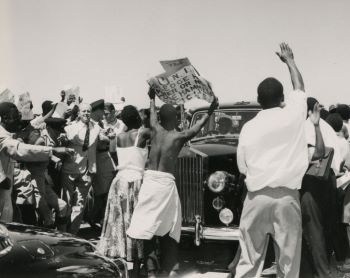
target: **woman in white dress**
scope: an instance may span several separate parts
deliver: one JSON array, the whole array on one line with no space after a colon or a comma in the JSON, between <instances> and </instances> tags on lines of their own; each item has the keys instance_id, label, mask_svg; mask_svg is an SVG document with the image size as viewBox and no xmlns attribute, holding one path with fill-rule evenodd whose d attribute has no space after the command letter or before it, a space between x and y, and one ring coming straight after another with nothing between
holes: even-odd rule
<instances>
[{"instance_id":1,"label":"woman in white dress","mask_svg":"<svg viewBox=\"0 0 350 278\"><path fill-rule=\"evenodd\" d=\"M124 107L120 117L127 127L126 131L118 135L116 148L118 159L118 172L112 183L109 191L103 227L98 249L99 253L111 257L119 257L134 262L134 270L138 276L140 262L143 255L143 249L142 242L130 238L126 235L137 200L148 155L148 151L146 143L150 136L150 131L146 128L141 128L141 119L137 109L133 106L129 105Z\"/></svg>"}]
</instances>

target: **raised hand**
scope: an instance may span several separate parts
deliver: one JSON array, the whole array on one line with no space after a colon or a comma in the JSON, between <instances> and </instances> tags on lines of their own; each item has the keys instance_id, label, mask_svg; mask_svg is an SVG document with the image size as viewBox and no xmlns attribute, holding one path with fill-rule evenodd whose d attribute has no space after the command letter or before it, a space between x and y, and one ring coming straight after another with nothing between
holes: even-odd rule
<instances>
[{"instance_id":1,"label":"raised hand","mask_svg":"<svg viewBox=\"0 0 350 278\"><path fill-rule=\"evenodd\" d=\"M287 63L289 61L294 59L293 51L292 50L289 46L288 44L283 42L283 43L280 44L280 47L281 51L276 53L281 60L285 63Z\"/></svg>"},{"instance_id":2,"label":"raised hand","mask_svg":"<svg viewBox=\"0 0 350 278\"><path fill-rule=\"evenodd\" d=\"M211 115L219 106L218 98L215 95L214 98L208 110L208 114Z\"/></svg>"},{"instance_id":3,"label":"raised hand","mask_svg":"<svg viewBox=\"0 0 350 278\"><path fill-rule=\"evenodd\" d=\"M155 94L156 96L155 91L152 87L149 87L149 89L148 94L150 99L155 99Z\"/></svg>"},{"instance_id":4,"label":"raised hand","mask_svg":"<svg viewBox=\"0 0 350 278\"><path fill-rule=\"evenodd\" d=\"M313 124L317 126L318 125L319 125L320 118L320 114L321 108L320 104L318 102L314 104L313 111L309 111L308 114L310 119Z\"/></svg>"}]
</instances>

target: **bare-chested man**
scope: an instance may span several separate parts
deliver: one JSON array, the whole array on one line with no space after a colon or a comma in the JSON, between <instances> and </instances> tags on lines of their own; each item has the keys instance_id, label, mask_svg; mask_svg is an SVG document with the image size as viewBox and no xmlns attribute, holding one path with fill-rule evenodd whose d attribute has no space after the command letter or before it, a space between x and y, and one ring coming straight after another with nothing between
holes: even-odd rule
<instances>
[{"instance_id":1,"label":"bare-chested man","mask_svg":"<svg viewBox=\"0 0 350 278\"><path fill-rule=\"evenodd\" d=\"M130 237L145 240L145 260L149 277L154 277L157 266L157 262L155 253L154 236L160 236L162 269L172 276L175 276L178 268L177 253L177 245L180 239L181 229L181 206L175 182L175 173L177 157L185 143L196 135L202 128L218 105L217 97L214 99L206 115L190 129L180 132L175 131L177 123L176 110L172 105L164 104L159 111L160 122L158 122L157 114L155 106L155 90L149 89L150 103L151 148L148 169L145 173L139 196L138 203L136 207L127 233Z\"/></svg>"}]
</instances>

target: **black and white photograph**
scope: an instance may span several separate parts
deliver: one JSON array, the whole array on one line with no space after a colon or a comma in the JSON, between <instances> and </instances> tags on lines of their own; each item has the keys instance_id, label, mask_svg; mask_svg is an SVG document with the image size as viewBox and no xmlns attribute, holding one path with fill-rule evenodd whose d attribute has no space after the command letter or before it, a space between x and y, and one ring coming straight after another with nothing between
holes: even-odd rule
<instances>
[{"instance_id":1,"label":"black and white photograph","mask_svg":"<svg viewBox=\"0 0 350 278\"><path fill-rule=\"evenodd\" d=\"M245 278L273 277L282 278L350 278L350 0L250 0L0 0L0 278Z\"/></svg>"}]
</instances>

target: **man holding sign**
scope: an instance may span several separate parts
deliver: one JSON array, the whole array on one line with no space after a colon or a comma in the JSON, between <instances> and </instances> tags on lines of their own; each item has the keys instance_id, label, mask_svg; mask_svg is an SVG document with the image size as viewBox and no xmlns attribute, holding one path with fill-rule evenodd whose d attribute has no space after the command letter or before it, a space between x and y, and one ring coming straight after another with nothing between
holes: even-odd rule
<instances>
[{"instance_id":1,"label":"man holding sign","mask_svg":"<svg viewBox=\"0 0 350 278\"><path fill-rule=\"evenodd\" d=\"M151 151L150 152L148 169L145 173L137 204L127 234L132 238L146 240L144 244L145 252L145 263L147 267L149 277L154 277L157 267L155 252L155 247L154 236L160 236L162 267L171 277L177 276L178 265L177 252L177 245L180 240L181 228L181 206L175 182L176 159L184 144L198 133L218 106L218 101L215 96L207 114L190 129L180 132L174 131L177 123L176 110L171 104L164 104L161 108L159 114L160 122L158 122L157 114L155 104L155 90L149 89L150 102Z\"/></svg>"}]
</instances>

